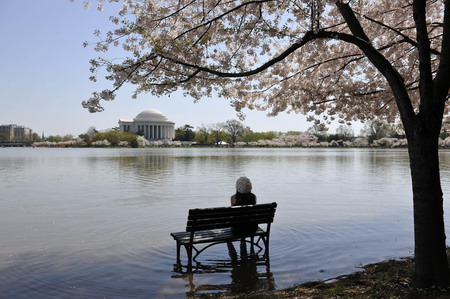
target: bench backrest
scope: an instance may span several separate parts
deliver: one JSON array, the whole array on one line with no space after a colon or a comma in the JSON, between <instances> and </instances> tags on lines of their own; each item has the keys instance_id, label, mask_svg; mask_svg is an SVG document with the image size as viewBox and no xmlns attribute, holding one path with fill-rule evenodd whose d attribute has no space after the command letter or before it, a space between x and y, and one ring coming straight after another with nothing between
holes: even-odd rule
<instances>
[{"instance_id":1,"label":"bench backrest","mask_svg":"<svg viewBox=\"0 0 450 299\"><path fill-rule=\"evenodd\" d=\"M190 209L189 212L186 230L187 232L191 232L203 230L216 229L242 225L243 224L268 224L272 223L277 205L275 202L267 204L261 204L244 206L222 207L198 209Z\"/></svg>"}]
</instances>

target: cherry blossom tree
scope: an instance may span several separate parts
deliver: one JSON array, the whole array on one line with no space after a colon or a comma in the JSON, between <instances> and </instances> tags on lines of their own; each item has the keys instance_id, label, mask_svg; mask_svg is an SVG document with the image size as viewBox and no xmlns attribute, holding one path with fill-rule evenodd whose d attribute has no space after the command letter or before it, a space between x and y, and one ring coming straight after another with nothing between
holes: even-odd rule
<instances>
[{"instance_id":1,"label":"cherry blossom tree","mask_svg":"<svg viewBox=\"0 0 450 299\"><path fill-rule=\"evenodd\" d=\"M198 133L196 135L196 141L198 141L202 144L207 144L208 142L208 138L211 132L211 127L204 124L201 124L201 126L197 128Z\"/></svg>"},{"instance_id":2,"label":"cherry blossom tree","mask_svg":"<svg viewBox=\"0 0 450 299\"><path fill-rule=\"evenodd\" d=\"M123 0L123 6L118 15L110 18L118 28L106 34L95 46L98 51L107 52L112 47L121 45L130 55L121 61L106 57L91 60L94 82L101 67L107 71L106 79L112 81L112 89L94 93L83 105L92 112L102 111L101 101L113 100L116 91L128 82L136 86L134 96L145 91L157 96L180 89L195 99L211 96L218 96L229 99L238 113L242 113L242 108L264 110L273 116L282 111L306 114L312 122L325 124L334 120L345 123L357 120L365 121L376 118L392 122L398 118L402 121L408 142L413 193L415 242L416 279L418 286L449 285L449 269L445 251L445 237L443 211L443 196L440 179L438 152L438 138L443 117L447 117L450 79L450 1L446 0L327 0ZM101 8L103 1L94 3Z\"/></svg>"},{"instance_id":3,"label":"cherry blossom tree","mask_svg":"<svg viewBox=\"0 0 450 299\"><path fill-rule=\"evenodd\" d=\"M223 128L225 132L229 134L231 141L231 145L234 146L238 137L243 135L248 128L242 123L240 121L236 120L228 120L223 124Z\"/></svg>"}]
</instances>

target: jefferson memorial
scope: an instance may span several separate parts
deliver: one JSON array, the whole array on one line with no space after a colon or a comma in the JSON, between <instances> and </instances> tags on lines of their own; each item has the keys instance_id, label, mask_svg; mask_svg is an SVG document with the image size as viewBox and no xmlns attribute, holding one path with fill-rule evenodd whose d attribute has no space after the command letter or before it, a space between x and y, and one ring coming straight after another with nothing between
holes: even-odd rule
<instances>
[{"instance_id":1,"label":"jefferson memorial","mask_svg":"<svg viewBox=\"0 0 450 299\"><path fill-rule=\"evenodd\" d=\"M143 111L136 116L133 120L127 120L119 119L119 128L121 132L129 132L142 135L148 140L152 140L173 139L175 135L175 123L168 120L166 116L159 111L155 109L149 109Z\"/></svg>"}]
</instances>

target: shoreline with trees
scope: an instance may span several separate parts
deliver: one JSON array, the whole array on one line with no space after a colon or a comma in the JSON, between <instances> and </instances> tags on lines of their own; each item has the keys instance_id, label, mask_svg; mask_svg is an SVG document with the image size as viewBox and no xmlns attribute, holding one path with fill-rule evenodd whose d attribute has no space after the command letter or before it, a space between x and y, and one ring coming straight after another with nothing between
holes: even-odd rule
<instances>
[{"instance_id":1,"label":"shoreline with trees","mask_svg":"<svg viewBox=\"0 0 450 299\"><path fill-rule=\"evenodd\" d=\"M304 132L299 131L277 132L273 131L263 132L255 132L238 120L229 120L222 123L204 124L196 129L188 123L175 129L175 138L171 140L167 139L150 141L145 139L142 135L125 132L121 132L116 128L102 131L98 131L95 127L91 127L84 133L75 138L71 135L59 136L50 136L44 140L39 140L29 145L36 147L95 147L99 148L112 147L127 147L134 148L157 147L230 147L234 148L251 147L264 147L268 148L287 147L322 148L407 148L408 143L401 126L390 124L386 122L367 122L356 137L350 125L340 125L334 134L329 134L323 126L313 125ZM444 129L438 141L440 149L450 148L450 135Z\"/></svg>"}]
</instances>

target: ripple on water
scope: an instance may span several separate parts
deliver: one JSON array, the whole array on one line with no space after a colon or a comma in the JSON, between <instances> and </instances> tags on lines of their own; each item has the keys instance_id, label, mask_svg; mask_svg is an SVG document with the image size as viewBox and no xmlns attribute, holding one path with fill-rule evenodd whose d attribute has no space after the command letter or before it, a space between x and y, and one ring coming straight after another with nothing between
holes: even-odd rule
<instances>
[{"instance_id":1,"label":"ripple on water","mask_svg":"<svg viewBox=\"0 0 450 299\"><path fill-rule=\"evenodd\" d=\"M324 279L354 271L359 264L365 264L388 258L397 258L403 256L410 255L412 243L411 236L403 231L399 232L399 228L394 225L394 221L390 223L388 221L355 220L347 222L331 223L318 223L286 224L282 226L272 226L270 254L272 268L275 276L284 276L283 281L290 281L285 277L293 276L298 283L304 276L307 280L316 279Z\"/></svg>"},{"instance_id":2,"label":"ripple on water","mask_svg":"<svg viewBox=\"0 0 450 299\"><path fill-rule=\"evenodd\" d=\"M168 253L164 258L162 253L156 258L150 253L149 248L135 246L122 249L101 250L97 252L88 251L68 252L67 250L42 253L37 254L33 253L23 254L16 257L16 261L12 262L6 267L0 270L2 280L0 287L3 296L10 298L55 298L81 296L91 297L107 297L111 298L129 296L141 296L150 295L155 292L152 282L162 283L167 280L167 268L162 273L166 273L159 278L154 274L170 265Z\"/></svg>"}]
</instances>

